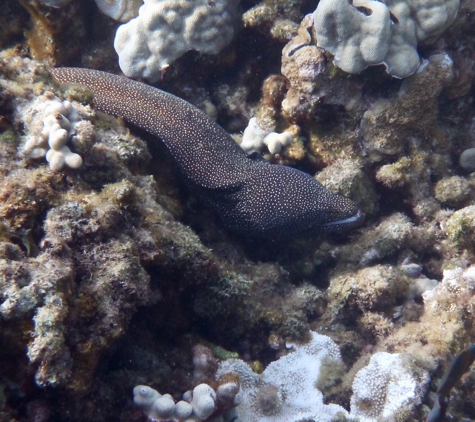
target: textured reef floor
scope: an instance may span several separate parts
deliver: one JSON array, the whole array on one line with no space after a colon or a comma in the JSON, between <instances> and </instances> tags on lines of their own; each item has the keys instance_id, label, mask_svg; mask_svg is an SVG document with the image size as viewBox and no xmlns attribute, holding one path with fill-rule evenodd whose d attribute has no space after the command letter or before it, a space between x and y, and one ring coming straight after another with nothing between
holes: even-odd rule
<instances>
[{"instance_id":1,"label":"textured reef floor","mask_svg":"<svg viewBox=\"0 0 475 422\"><path fill-rule=\"evenodd\" d=\"M264 242L228 233L182 179L164 145L121 120L96 111L89 91L76 87L58 87L47 70L55 66L79 66L120 73L112 42L119 23L101 13L93 1L70 1L59 9L35 0L5 0L0 19L0 421L50 422L63 421L147 421L146 415L133 403L133 387L144 384L178 399L201 382L213 383L217 375L241 376L242 391L255 391L242 380L246 373L260 389L254 406L242 405L241 421L288 421L313 420L284 412L287 401L298 395L299 383L286 382L278 359L288 358L292 342L305 358L319 354L302 345L318 333L334 361L323 362L317 385L323 403L359 409L361 421L425 421L436 399L437 386L452 358L475 341L475 154L475 115L474 100L475 60L475 1L461 0L457 17L445 33L418 48L422 63L415 73L401 80L388 75L383 66L370 67L359 74L349 75L333 65L331 54L316 46L310 16L317 1L243 0L234 15L233 40L216 55L189 51L168 65L155 85L203 109L240 142L253 116L264 133L290 133L293 141L277 153L263 155L271 162L295 167L315 176L328 189L355 200L367 216L363 226L348 232ZM447 414L450 421L475 420L475 371L468 372L450 392ZM39 140L53 134L66 149L54 160ZM381 357L392 363L394 390L386 390L390 382ZM227 358L238 358L252 365L251 376L238 360L225 364ZM366 392L365 384L380 386Z\"/></svg>"}]
</instances>

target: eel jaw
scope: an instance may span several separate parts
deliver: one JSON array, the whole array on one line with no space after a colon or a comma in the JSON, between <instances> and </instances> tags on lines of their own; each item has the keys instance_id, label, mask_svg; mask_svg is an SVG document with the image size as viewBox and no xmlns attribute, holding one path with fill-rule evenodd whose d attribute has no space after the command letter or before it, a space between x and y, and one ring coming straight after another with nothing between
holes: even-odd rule
<instances>
[{"instance_id":1,"label":"eel jaw","mask_svg":"<svg viewBox=\"0 0 475 422\"><path fill-rule=\"evenodd\" d=\"M347 218L340 220L333 221L319 225L321 226L318 227L324 230L338 231L356 227L361 225L364 221L365 215L360 209L356 209L356 213Z\"/></svg>"}]
</instances>

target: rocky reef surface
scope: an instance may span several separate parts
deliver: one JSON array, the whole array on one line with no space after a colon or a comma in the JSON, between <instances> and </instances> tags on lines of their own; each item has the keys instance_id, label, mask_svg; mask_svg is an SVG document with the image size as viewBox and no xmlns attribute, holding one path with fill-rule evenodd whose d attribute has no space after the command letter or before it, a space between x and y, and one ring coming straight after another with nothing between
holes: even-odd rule
<instances>
[{"instance_id":1,"label":"rocky reef surface","mask_svg":"<svg viewBox=\"0 0 475 422\"><path fill-rule=\"evenodd\" d=\"M415 73L401 80L389 76L382 64L351 75L334 66L332 54L317 46L312 18L318 1L243 0L232 14L233 40L213 56L190 50L164 68L155 86L181 97L204 110L240 142L251 118L266 133L289 133L293 140L276 153L265 153L263 157L273 163L293 166L315 176L326 188L354 199L366 214L365 224L351 232L263 242L227 233L183 181L164 145L119 119L95 111L93 98L86 89L56 86L47 70L54 66L79 66L121 73L112 42L120 24L102 13L94 1L44 2L37 0L5 0L0 18L0 392L0 422L146 421L151 411L134 405L134 386L149 386L179 404L183 393L205 383L224 396L232 409L217 403L203 421L238 421L319 420L313 404L301 404L307 413L291 412L299 402L316 399L329 415L325 420L425 420L436 399L437 385L451 359L475 340L475 172L475 110L473 103L475 68L475 1L461 0L457 17L448 29L430 44L417 46L421 62ZM475 372L466 374L451 390L447 412L452 421L475 420ZM56 143L81 159L78 165L55 166L45 160ZM307 372L297 356L304 356L312 370ZM289 362L299 360L294 373Z\"/></svg>"}]
</instances>

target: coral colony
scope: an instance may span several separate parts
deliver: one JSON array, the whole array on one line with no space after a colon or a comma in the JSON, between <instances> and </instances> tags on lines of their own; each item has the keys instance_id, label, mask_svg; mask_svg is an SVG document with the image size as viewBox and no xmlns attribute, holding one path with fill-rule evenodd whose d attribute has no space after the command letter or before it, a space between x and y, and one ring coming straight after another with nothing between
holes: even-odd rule
<instances>
[{"instance_id":1,"label":"coral colony","mask_svg":"<svg viewBox=\"0 0 475 422\"><path fill-rule=\"evenodd\" d=\"M152 82L159 80L162 73L170 64L189 50L194 50L208 54L217 54L232 40L234 32L234 16L237 4L236 0L218 0L214 1L211 8L208 0L180 1L145 0L136 17L129 22L119 27L114 42L114 47L119 57L119 65L126 76L137 78L145 78Z\"/></svg>"},{"instance_id":2,"label":"coral colony","mask_svg":"<svg viewBox=\"0 0 475 422\"><path fill-rule=\"evenodd\" d=\"M435 39L449 27L457 15L459 0L439 1L430 4L420 0L411 0L407 1L389 0L382 2L370 0L355 1L351 4L343 0L321 0L313 15L317 41L317 45L334 54L334 65L349 73L358 73L371 65L384 64L389 74L399 78L407 77L416 71L421 63L416 46L421 42Z\"/></svg>"},{"instance_id":3,"label":"coral colony","mask_svg":"<svg viewBox=\"0 0 475 422\"><path fill-rule=\"evenodd\" d=\"M50 93L43 96L37 99L30 110L25 110L25 113L33 115L29 126L31 133L24 145L24 150L25 155L36 158L44 156L49 163L51 170L56 171L62 170L65 165L73 169L79 168L82 164L82 159L80 155L72 152L66 144L70 140L71 136L80 136L78 130L84 129L88 131L88 126L85 127L79 124L79 120L77 111L73 105L68 101L61 101ZM41 122L43 126L40 132ZM48 145L50 149L47 150Z\"/></svg>"},{"instance_id":4,"label":"coral colony","mask_svg":"<svg viewBox=\"0 0 475 422\"><path fill-rule=\"evenodd\" d=\"M228 0L43 0L29 1L3 0L0 20L0 362L0 420L15 422L153 421L180 422L419 421L474 420L475 197L475 111L473 107L475 41L473 5L467 0L354 0L251 0L244 2Z\"/></svg>"}]
</instances>

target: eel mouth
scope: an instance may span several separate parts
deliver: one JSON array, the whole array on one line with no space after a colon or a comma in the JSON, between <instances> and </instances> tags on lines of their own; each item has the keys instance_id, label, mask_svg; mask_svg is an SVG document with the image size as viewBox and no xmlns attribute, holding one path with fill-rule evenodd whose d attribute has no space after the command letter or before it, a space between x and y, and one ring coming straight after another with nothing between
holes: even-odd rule
<instances>
[{"instance_id":1,"label":"eel mouth","mask_svg":"<svg viewBox=\"0 0 475 422\"><path fill-rule=\"evenodd\" d=\"M339 220L333 221L320 225L321 228L326 229L333 230L337 230L351 228L359 226L364 222L365 215L360 209L356 208L354 214L347 218Z\"/></svg>"}]
</instances>

